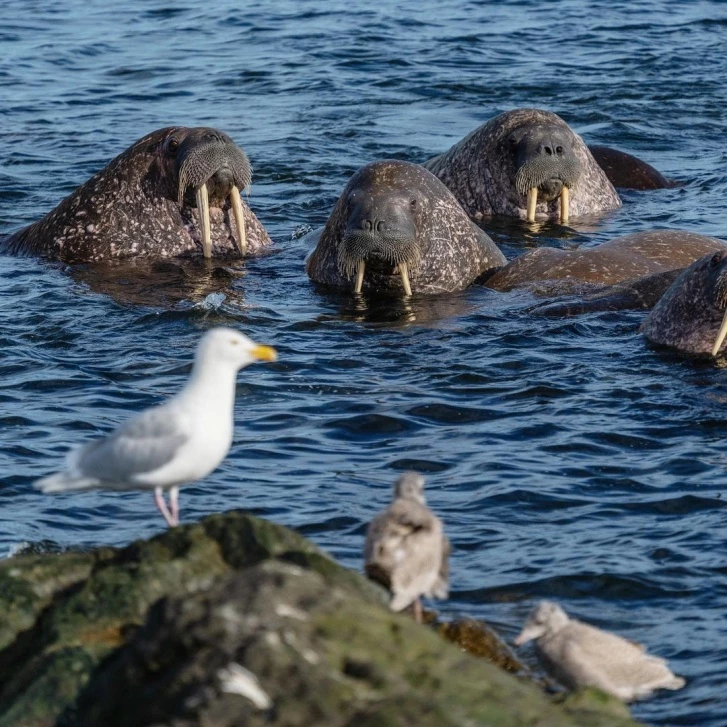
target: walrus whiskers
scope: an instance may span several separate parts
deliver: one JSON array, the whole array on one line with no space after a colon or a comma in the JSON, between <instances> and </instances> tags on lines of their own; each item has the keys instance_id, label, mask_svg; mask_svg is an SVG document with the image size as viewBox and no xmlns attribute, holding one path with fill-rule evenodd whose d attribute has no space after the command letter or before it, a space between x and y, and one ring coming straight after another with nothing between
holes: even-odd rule
<instances>
[{"instance_id":1,"label":"walrus whiskers","mask_svg":"<svg viewBox=\"0 0 727 727\"><path fill-rule=\"evenodd\" d=\"M207 186L204 182L196 191L196 199L199 212L202 236L203 252L205 258L211 258L211 232L209 206L209 199Z\"/></svg>"},{"instance_id":2,"label":"walrus whiskers","mask_svg":"<svg viewBox=\"0 0 727 727\"><path fill-rule=\"evenodd\" d=\"M569 220L569 188L564 185L562 189L560 201L561 207L561 224L568 224Z\"/></svg>"},{"instance_id":3,"label":"walrus whiskers","mask_svg":"<svg viewBox=\"0 0 727 727\"><path fill-rule=\"evenodd\" d=\"M538 187L533 187L528 190L527 197L527 222L535 222L535 212L537 204L538 191Z\"/></svg>"},{"instance_id":4,"label":"walrus whiskers","mask_svg":"<svg viewBox=\"0 0 727 727\"><path fill-rule=\"evenodd\" d=\"M398 266L399 272L401 276L402 283L404 291L407 296L411 296L412 292L409 279L408 270L408 266L406 262L400 262Z\"/></svg>"},{"instance_id":5,"label":"walrus whiskers","mask_svg":"<svg viewBox=\"0 0 727 727\"><path fill-rule=\"evenodd\" d=\"M229 195L231 202L237 229L238 235L238 248L242 257L247 253L247 245L245 223L241 199L239 190L237 186L233 185Z\"/></svg>"},{"instance_id":6,"label":"walrus whiskers","mask_svg":"<svg viewBox=\"0 0 727 727\"><path fill-rule=\"evenodd\" d=\"M354 293L358 294L361 293L365 269L365 262L362 258L358 263L358 264L354 289Z\"/></svg>"},{"instance_id":7,"label":"walrus whiskers","mask_svg":"<svg viewBox=\"0 0 727 727\"><path fill-rule=\"evenodd\" d=\"M727 309L724 315L718 335L712 350L712 356L716 357L724 341L725 337L727 337Z\"/></svg>"}]
</instances>

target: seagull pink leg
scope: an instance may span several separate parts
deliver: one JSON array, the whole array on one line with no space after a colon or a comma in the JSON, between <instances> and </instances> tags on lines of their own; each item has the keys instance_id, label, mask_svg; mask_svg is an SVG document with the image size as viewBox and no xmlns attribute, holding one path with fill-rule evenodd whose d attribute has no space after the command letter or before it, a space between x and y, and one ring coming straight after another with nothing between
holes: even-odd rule
<instances>
[{"instance_id":1,"label":"seagull pink leg","mask_svg":"<svg viewBox=\"0 0 727 727\"><path fill-rule=\"evenodd\" d=\"M179 525L179 505L178 501L179 493L179 487L170 487L170 498L171 516L173 521L173 525L175 526Z\"/></svg>"},{"instance_id":2,"label":"seagull pink leg","mask_svg":"<svg viewBox=\"0 0 727 727\"><path fill-rule=\"evenodd\" d=\"M169 527L174 527L176 523L174 522L173 518L168 509L164 499L163 489L160 487L156 487L154 491L156 505Z\"/></svg>"}]
</instances>

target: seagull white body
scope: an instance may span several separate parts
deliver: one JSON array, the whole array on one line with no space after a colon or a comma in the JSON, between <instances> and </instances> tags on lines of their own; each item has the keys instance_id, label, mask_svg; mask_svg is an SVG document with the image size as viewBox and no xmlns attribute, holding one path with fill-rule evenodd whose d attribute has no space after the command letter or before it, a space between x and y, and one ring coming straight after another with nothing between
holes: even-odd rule
<instances>
[{"instance_id":1,"label":"seagull white body","mask_svg":"<svg viewBox=\"0 0 727 727\"><path fill-rule=\"evenodd\" d=\"M674 690L682 688L686 680L673 674L664 659L646 653L645 647L611 633L569 617L561 607L554 603L543 600L533 611L515 642L517 646L535 638L538 655L555 678L569 689L588 686L598 688L624 701L630 701L647 697L660 688Z\"/></svg>"},{"instance_id":2,"label":"seagull white body","mask_svg":"<svg viewBox=\"0 0 727 727\"><path fill-rule=\"evenodd\" d=\"M448 570L449 542L444 534L441 520L427 506L423 493L424 479L415 473L407 472L395 482L394 500L390 506L370 523L367 533L364 552L365 568L367 575L388 588L392 595L390 607L393 611L399 611L413 604L415 619L420 622L422 616L419 598L423 595L442 599L448 596Z\"/></svg>"},{"instance_id":3,"label":"seagull white body","mask_svg":"<svg viewBox=\"0 0 727 727\"><path fill-rule=\"evenodd\" d=\"M86 444L68 455L64 471L38 481L35 486L44 492L51 493L98 488L119 490L138 489L154 489L157 505L170 526L178 524L178 486L206 477L223 461L231 446L234 428L234 407L237 370L257 360L276 360L274 349L256 344L239 332L226 328L216 328L205 334L199 343L192 372L186 385L178 394L163 404L146 410L133 417L106 437ZM171 513L167 510L163 498L164 489L170 489Z\"/></svg>"}]
</instances>

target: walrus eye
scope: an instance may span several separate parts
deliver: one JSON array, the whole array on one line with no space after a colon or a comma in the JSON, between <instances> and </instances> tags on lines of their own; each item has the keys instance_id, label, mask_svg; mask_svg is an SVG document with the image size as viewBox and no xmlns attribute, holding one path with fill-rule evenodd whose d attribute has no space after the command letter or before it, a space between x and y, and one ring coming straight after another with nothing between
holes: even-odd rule
<instances>
[{"instance_id":1,"label":"walrus eye","mask_svg":"<svg viewBox=\"0 0 727 727\"><path fill-rule=\"evenodd\" d=\"M173 154L178 150L179 146L179 141L173 137L167 141L167 150Z\"/></svg>"},{"instance_id":2,"label":"walrus eye","mask_svg":"<svg viewBox=\"0 0 727 727\"><path fill-rule=\"evenodd\" d=\"M717 267L720 263L722 259L722 254L723 253L719 252L714 254L710 261L710 266L713 267Z\"/></svg>"},{"instance_id":3,"label":"walrus eye","mask_svg":"<svg viewBox=\"0 0 727 727\"><path fill-rule=\"evenodd\" d=\"M515 136L511 136L508 138L508 142L510 146L510 147L514 148L517 144L517 140Z\"/></svg>"},{"instance_id":4,"label":"walrus eye","mask_svg":"<svg viewBox=\"0 0 727 727\"><path fill-rule=\"evenodd\" d=\"M416 199L412 199L410 202L410 208L413 210L415 210L417 206L417 201Z\"/></svg>"}]
</instances>

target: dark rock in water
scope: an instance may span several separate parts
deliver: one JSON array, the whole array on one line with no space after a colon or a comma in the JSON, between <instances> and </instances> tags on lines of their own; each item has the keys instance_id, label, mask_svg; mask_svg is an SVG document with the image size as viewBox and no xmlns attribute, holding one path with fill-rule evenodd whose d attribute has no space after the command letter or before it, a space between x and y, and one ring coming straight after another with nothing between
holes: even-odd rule
<instances>
[{"instance_id":1,"label":"dark rock in water","mask_svg":"<svg viewBox=\"0 0 727 727\"><path fill-rule=\"evenodd\" d=\"M254 725L357 727L470 725L617 726L635 725L626 712L611 713L612 705L555 705L540 689L481 659L475 659L405 616L388 611L384 592L356 573L340 566L295 532L240 512L208 517L199 524L173 529L148 541L138 541L125 548L11 558L0 563L0 727L165 726L172 727Z\"/></svg>"}]
</instances>

